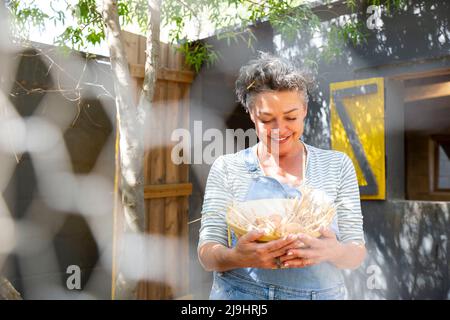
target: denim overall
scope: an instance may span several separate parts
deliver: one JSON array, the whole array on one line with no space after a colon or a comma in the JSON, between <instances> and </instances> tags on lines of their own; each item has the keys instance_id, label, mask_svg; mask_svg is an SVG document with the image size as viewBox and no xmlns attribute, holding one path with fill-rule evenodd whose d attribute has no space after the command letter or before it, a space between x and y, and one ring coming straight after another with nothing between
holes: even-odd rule
<instances>
[{"instance_id":1,"label":"denim overall","mask_svg":"<svg viewBox=\"0 0 450 320\"><path fill-rule=\"evenodd\" d=\"M341 272L330 263L325 262L313 266L300 268L272 269L244 268L236 269L223 272L214 272L212 289L209 299L252 300L270 300L277 299L286 300L290 299L305 300L318 299L323 300L344 299L346 295L346 290ZM271 177L263 176L257 173L259 164L256 156L250 147L242 151L246 166L253 178L247 194L242 201L275 198L293 198L301 196L300 191ZM229 229L231 242L230 247L236 246L237 239L233 232ZM336 216L330 228L338 234Z\"/></svg>"}]
</instances>

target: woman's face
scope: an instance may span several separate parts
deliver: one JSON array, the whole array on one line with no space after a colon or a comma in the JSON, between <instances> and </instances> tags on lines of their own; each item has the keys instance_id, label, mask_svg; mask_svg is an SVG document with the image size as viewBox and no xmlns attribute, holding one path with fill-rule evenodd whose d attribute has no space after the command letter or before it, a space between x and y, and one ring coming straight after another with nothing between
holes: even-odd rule
<instances>
[{"instance_id":1,"label":"woman's face","mask_svg":"<svg viewBox=\"0 0 450 320\"><path fill-rule=\"evenodd\" d=\"M307 112L307 107L302 93L295 90L287 90L283 91L261 92L254 99L253 105L250 109L250 116L255 125L256 132L259 138L271 153L276 153L281 156L298 149L299 146L298 141L302 135L304 130L304 122ZM278 153L275 149L278 148Z\"/></svg>"}]
</instances>

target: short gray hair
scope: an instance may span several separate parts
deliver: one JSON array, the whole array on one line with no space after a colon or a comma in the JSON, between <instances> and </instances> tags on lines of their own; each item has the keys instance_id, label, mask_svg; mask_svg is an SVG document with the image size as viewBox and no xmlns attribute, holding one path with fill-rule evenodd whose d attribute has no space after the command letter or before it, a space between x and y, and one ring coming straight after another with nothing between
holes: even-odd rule
<instances>
[{"instance_id":1,"label":"short gray hair","mask_svg":"<svg viewBox=\"0 0 450 320\"><path fill-rule=\"evenodd\" d=\"M296 90L303 93L306 106L308 103L308 88L311 83L302 71L289 61L265 52L259 52L259 57L250 61L240 69L238 78L235 84L235 91L239 102L243 105L247 112L249 111L254 99L258 93L270 91Z\"/></svg>"}]
</instances>

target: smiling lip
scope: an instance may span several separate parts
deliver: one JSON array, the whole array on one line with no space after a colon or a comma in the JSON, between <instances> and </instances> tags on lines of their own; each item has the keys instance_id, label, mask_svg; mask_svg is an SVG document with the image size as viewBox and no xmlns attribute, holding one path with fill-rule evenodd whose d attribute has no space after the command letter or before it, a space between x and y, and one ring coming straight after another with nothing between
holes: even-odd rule
<instances>
[{"instance_id":1,"label":"smiling lip","mask_svg":"<svg viewBox=\"0 0 450 320\"><path fill-rule=\"evenodd\" d=\"M277 139L273 138L272 139L272 140L278 142L280 144L282 144L289 140L289 138L292 136L290 135L282 138Z\"/></svg>"}]
</instances>

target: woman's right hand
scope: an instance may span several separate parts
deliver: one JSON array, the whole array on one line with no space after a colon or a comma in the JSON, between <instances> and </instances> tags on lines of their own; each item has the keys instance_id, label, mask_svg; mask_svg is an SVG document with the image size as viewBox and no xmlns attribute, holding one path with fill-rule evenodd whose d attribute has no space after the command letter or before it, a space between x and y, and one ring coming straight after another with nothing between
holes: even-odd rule
<instances>
[{"instance_id":1,"label":"woman's right hand","mask_svg":"<svg viewBox=\"0 0 450 320\"><path fill-rule=\"evenodd\" d=\"M264 231L253 230L242 236L238 240L235 246L232 250L237 263L242 267L248 267L272 269L279 267L279 263L277 263L277 258L284 255L288 249L299 246L296 243L297 237L294 235L290 235L281 239L275 240L265 243L258 243L257 240L264 236Z\"/></svg>"}]
</instances>

